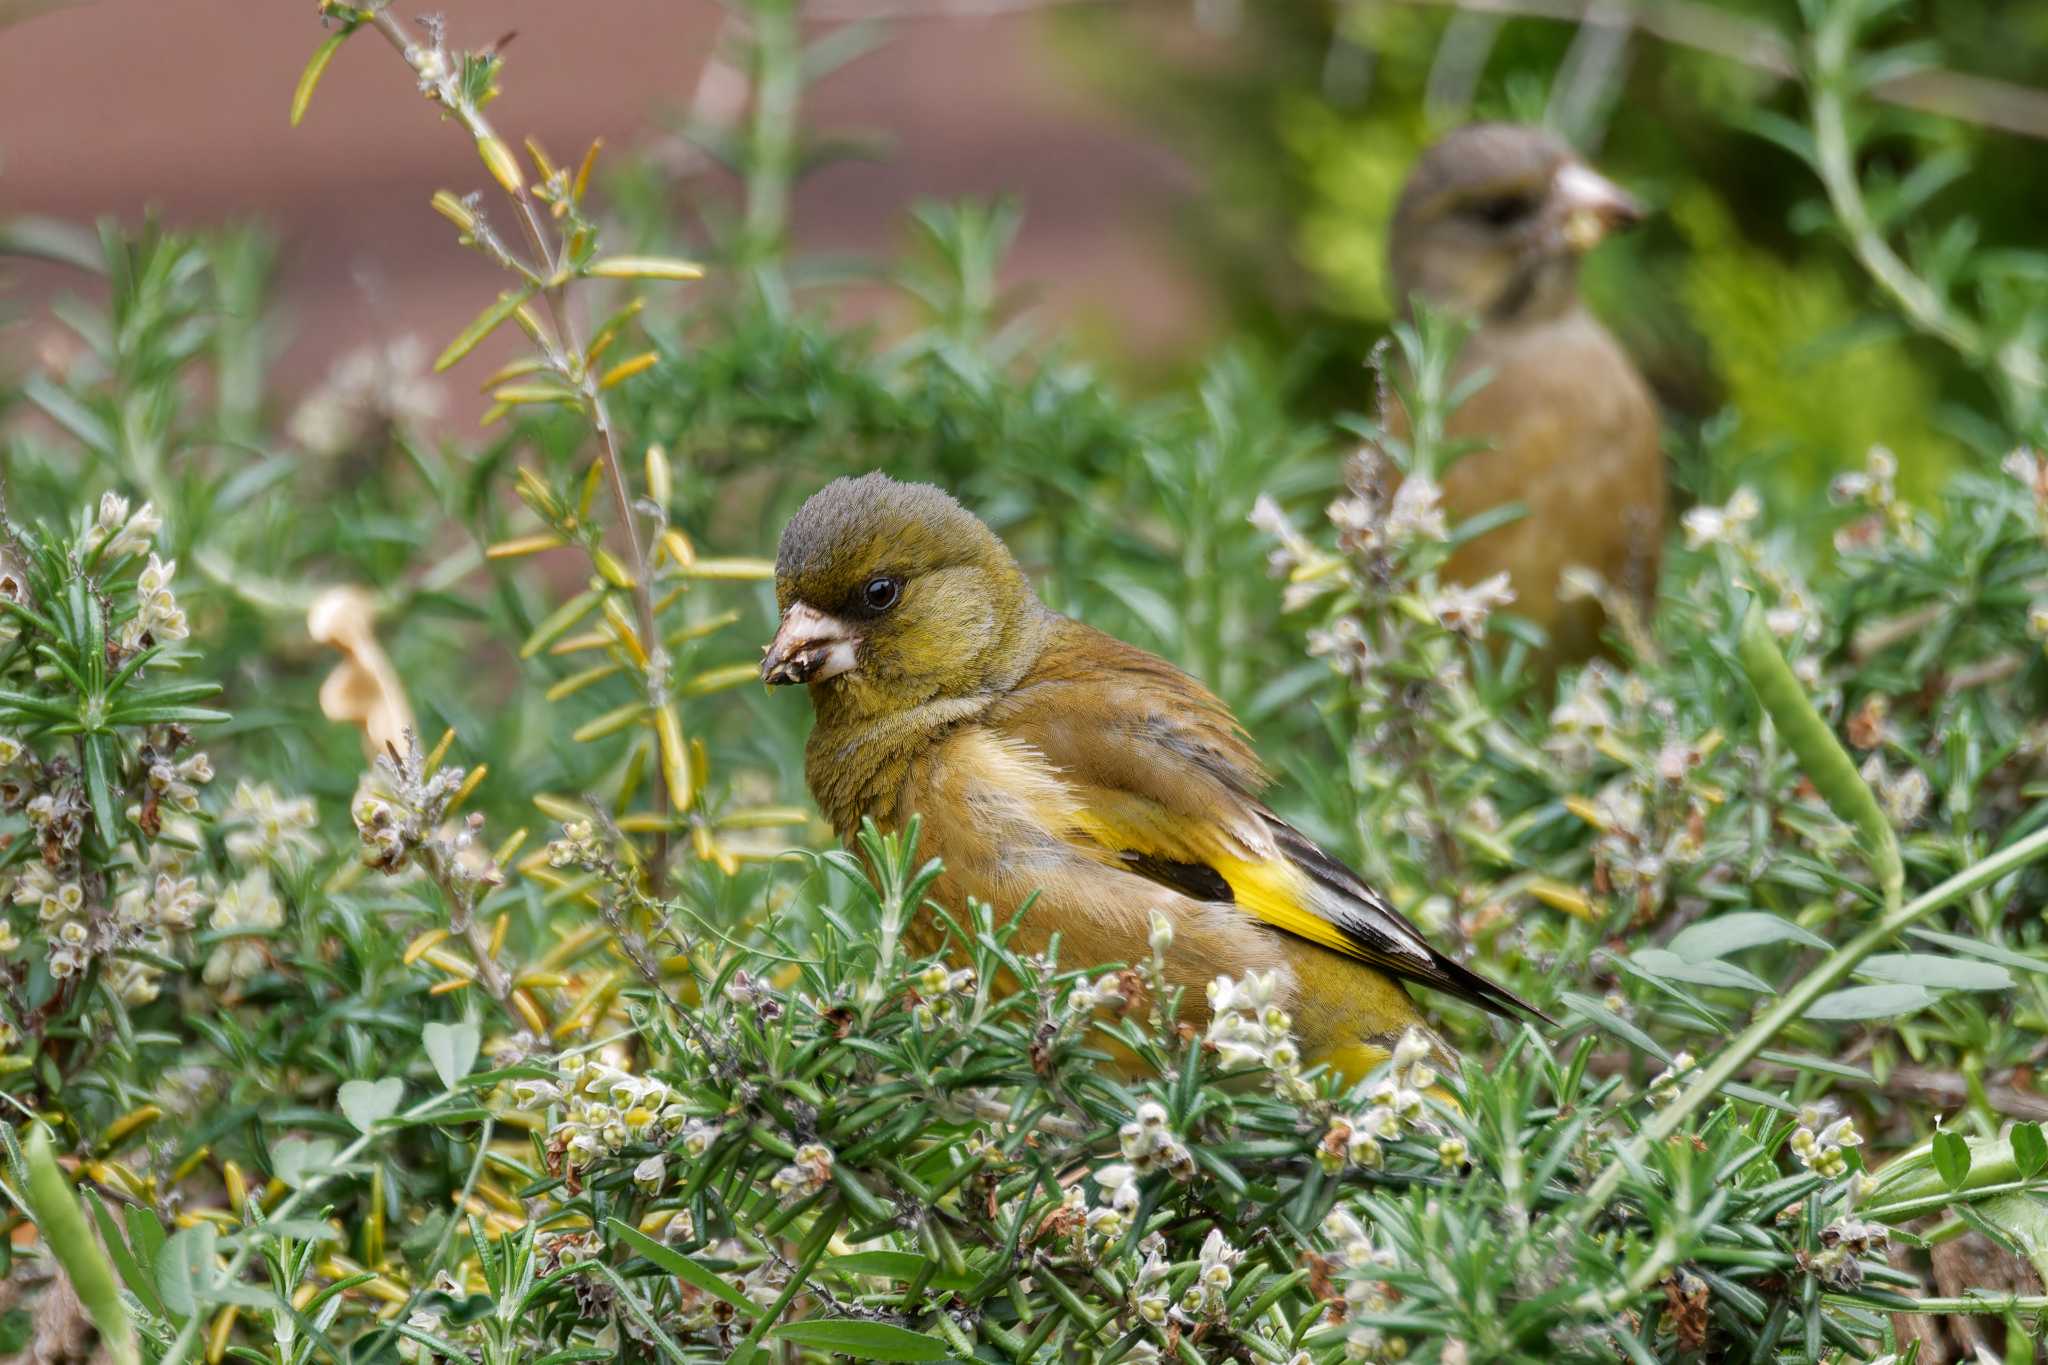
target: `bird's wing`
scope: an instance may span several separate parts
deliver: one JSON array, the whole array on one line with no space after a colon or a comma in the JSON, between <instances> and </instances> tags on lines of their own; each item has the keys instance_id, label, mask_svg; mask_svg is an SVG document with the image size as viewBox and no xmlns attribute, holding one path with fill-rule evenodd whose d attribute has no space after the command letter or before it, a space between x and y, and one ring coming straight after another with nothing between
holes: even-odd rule
<instances>
[{"instance_id":1,"label":"bird's wing","mask_svg":"<svg viewBox=\"0 0 2048 1365\"><path fill-rule=\"evenodd\" d=\"M1062 775L1074 804L1070 837L1096 846L1129 873L1203 901L1228 903L1288 934L1511 1017L1518 1011L1542 1018L1535 1008L1433 948L1406 918L1345 865L1271 812L1257 798L1267 779L1224 704L1187 675L1142 650L1065 621L1047 658L990 719L1000 730L1035 748Z\"/></svg>"}]
</instances>

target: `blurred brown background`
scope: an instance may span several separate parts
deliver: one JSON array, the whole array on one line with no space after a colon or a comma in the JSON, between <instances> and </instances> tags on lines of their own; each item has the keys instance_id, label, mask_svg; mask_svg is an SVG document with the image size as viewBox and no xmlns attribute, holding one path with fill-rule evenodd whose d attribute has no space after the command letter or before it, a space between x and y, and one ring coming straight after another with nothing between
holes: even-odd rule
<instances>
[{"instance_id":1,"label":"blurred brown background","mask_svg":"<svg viewBox=\"0 0 2048 1365\"><path fill-rule=\"evenodd\" d=\"M0 217L31 213L84 221L110 213L132 222L153 206L172 224L198 227L239 218L267 223L280 237L280 298L288 333L279 373L288 390L305 387L351 346L413 332L435 350L494 295L500 280L426 205L434 189L481 189L487 179L465 140L407 99L408 71L373 35L347 45L327 72L301 128L287 126L293 84L322 34L311 0L85 0L21 18L1 3L0 74ZM1198 297L1157 244L1162 219L1193 185L1188 168L1080 88L1030 11L978 16L965 4L955 14L898 21L880 48L823 80L806 107L812 127L881 134L886 159L832 167L805 181L794 205L801 246L874 255L901 245L904 209L917 198L1016 193L1026 216L1008 276L1039 293L1041 322L1142 353L1185 342L1200 322ZM427 7L446 16L452 45L475 47L513 31L496 123L508 136L536 135L556 156L575 157L594 135L615 149L681 144L672 131L694 94L725 17L713 0L449 0ZM86 283L60 266L0 268L7 312L32 316L54 292ZM0 345L34 339L32 324Z\"/></svg>"}]
</instances>

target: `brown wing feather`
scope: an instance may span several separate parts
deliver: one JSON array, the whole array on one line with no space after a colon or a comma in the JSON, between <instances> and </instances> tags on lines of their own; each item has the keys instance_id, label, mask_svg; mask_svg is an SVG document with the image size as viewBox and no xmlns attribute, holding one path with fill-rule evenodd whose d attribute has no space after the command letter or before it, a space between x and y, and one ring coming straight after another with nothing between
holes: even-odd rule
<instances>
[{"instance_id":1,"label":"brown wing feather","mask_svg":"<svg viewBox=\"0 0 2048 1365\"><path fill-rule=\"evenodd\" d=\"M1116 857L1123 871L1202 901L1232 904L1285 932L1508 1016L1518 1010L1542 1018L1532 1006L1439 952L1359 876L1269 811L1257 797L1269 780L1227 706L1199 683L1161 658L1072 621L1061 621L1037 667L989 715L990 726L1040 751L1070 786L1087 819L1076 837L1094 840Z\"/></svg>"}]
</instances>

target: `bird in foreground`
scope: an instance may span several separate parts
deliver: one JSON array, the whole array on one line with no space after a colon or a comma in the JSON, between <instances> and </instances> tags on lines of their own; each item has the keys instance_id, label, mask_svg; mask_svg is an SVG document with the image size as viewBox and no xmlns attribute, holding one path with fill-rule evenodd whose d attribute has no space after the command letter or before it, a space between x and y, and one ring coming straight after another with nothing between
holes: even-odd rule
<instances>
[{"instance_id":1,"label":"bird in foreground","mask_svg":"<svg viewBox=\"0 0 2048 1365\"><path fill-rule=\"evenodd\" d=\"M1526 514L1458 548L1444 571L1450 580L1473 585L1504 571L1516 596L1516 612L1547 630L1550 665L1583 660L1599 650L1605 617L1597 601L1561 591L1561 574L1575 564L1592 570L1646 608L1654 597L1667 504L1658 412L1646 383L1615 339L1584 305L1578 287L1581 258L1611 230L1635 223L1644 213L1638 201L1585 164L1559 137L1534 127L1495 123L1466 126L1442 138L1419 159L1399 197L1389 233L1389 279L1404 313L1416 299L1475 324L1458 358L1453 384L1483 369L1492 376L1448 419L1447 438L1484 441L1487 447L1456 460L1442 476L1444 505L1460 519L1512 501L1525 505ZM1405 436L1405 413L1389 414Z\"/></svg>"},{"instance_id":2,"label":"bird in foreground","mask_svg":"<svg viewBox=\"0 0 2048 1365\"><path fill-rule=\"evenodd\" d=\"M1304 1056L1357 1079L1387 1058L1408 1030L1421 1029L1442 1058L1451 1057L1401 982L1415 981L1508 1017L1542 1015L1513 994L1439 952L1360 877L1272 812L1260 798L1269 781L1240 727L1221 700L1167 661L1045 608L1008 550L986 525L942 490L874 474L833 481L804 504L781 535L775 575L782 621L761 665L768 684L808 684L816 720L805 751L808 786L841 839L851 840L865 817L894 831L921 817L921 852L944 862L932 898L956 910L975 897L1007 916L1038 893L1019 930L1019 950L1041 952L1057 932L1063 966L1144 962L1155 911L1173 928L1164 967L1194 1025L1207 1023L1206 988L1216 976L1272 973ZM912 946L936 952L940 935L927 921Z\"/></svg>"}]
</instances>

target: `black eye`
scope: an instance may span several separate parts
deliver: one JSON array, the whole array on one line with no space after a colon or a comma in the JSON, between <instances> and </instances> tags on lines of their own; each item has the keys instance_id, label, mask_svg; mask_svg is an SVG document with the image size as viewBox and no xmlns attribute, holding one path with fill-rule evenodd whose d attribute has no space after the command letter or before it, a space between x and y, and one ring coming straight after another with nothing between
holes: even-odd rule
<instances>
[{"instance_id":1,"label":"black eye","mask_svg":"<svg viewBox=\"0 0 2048 1365\"><path fill-rule=\"evenodd\" d=\"M878 576L869 580L861 590L862 605L871 612L883 612L894 606L900 598L902 586L900 579L889 576Z\"/></svg>"},{"instance_id":2,"label":"black eye","mask_svg":"<svg viewBox=\"0 0 2048 1365\"><path fill-rule=\"evenodd\" d=\"M1466 212L1472 217L1491 226L1504 227L1516 223L1529 216L1535 210L1536 202L1531 196L1520 194L1503 194L1479 199L1466 206Z\"/></svg>"}]
</instances>

